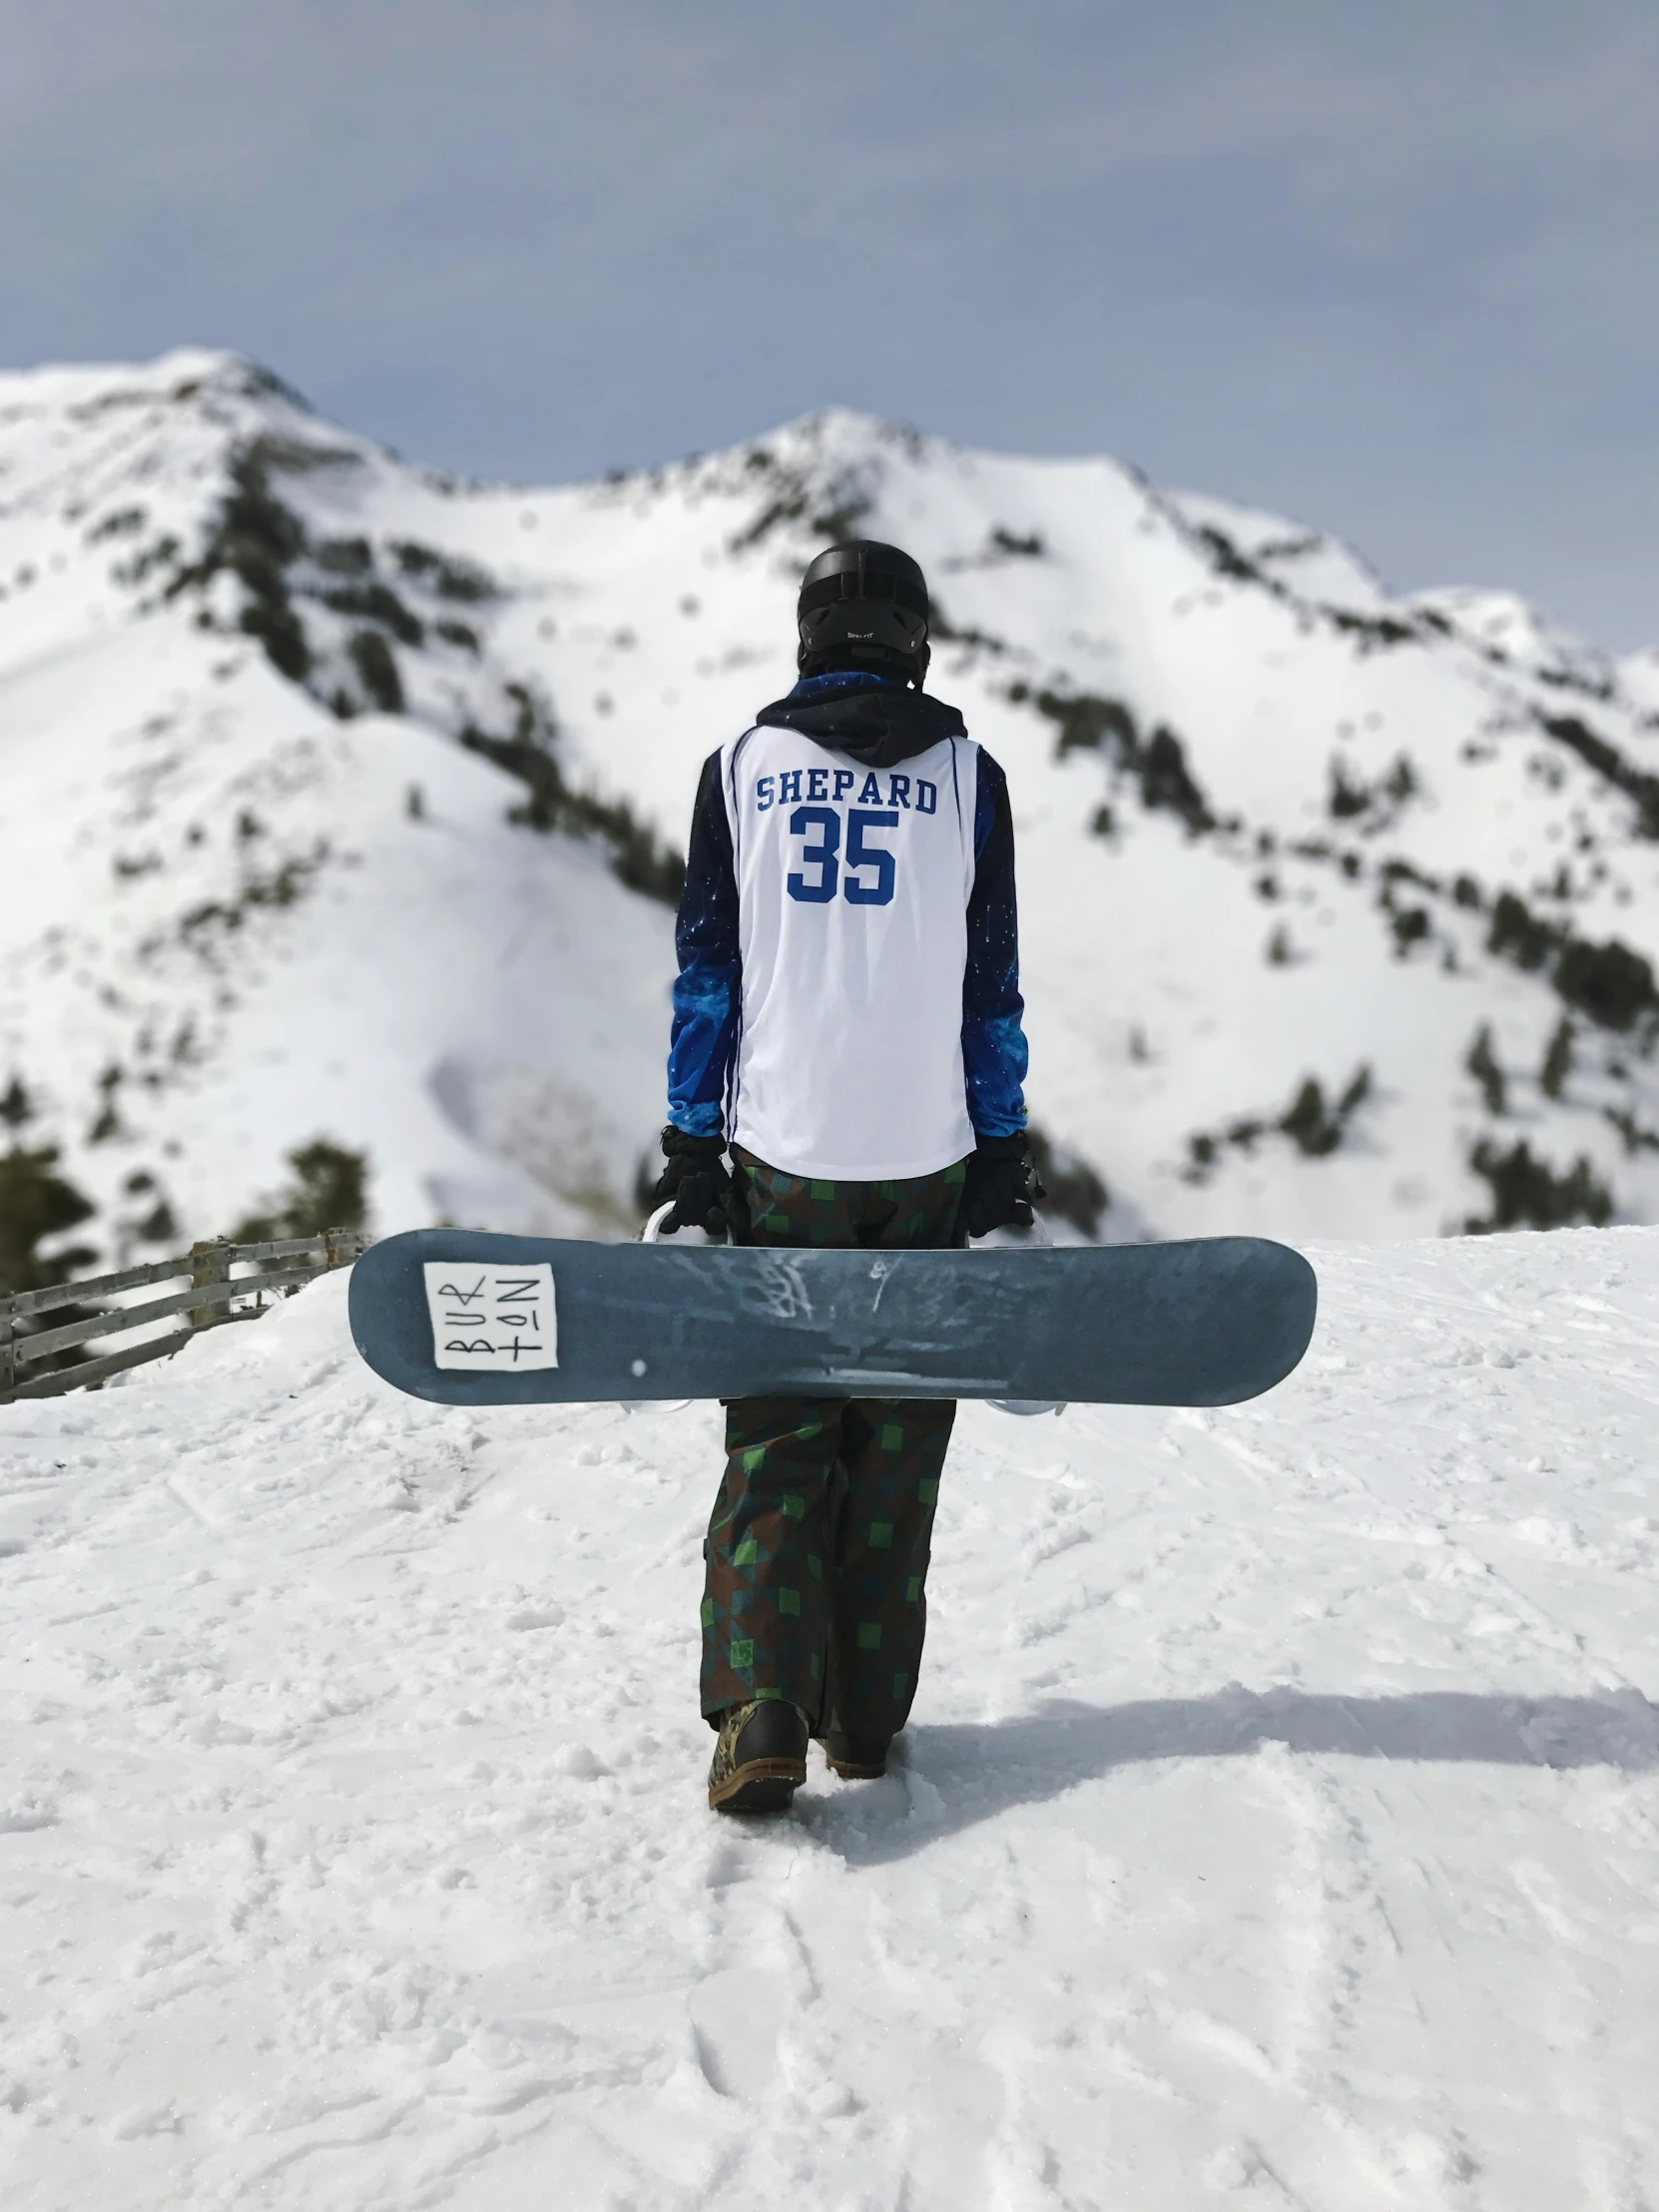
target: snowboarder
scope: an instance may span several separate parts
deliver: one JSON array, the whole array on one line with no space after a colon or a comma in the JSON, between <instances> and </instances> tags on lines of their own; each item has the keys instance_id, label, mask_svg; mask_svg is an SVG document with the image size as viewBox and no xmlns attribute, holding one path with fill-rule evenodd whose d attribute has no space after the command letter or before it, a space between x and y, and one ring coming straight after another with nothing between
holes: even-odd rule
<instances>
[{"instance_id":1,"label":"snowboarder","mask_svg":"<svg viewBox=\"0 0 1659 2212\"><path fill-rule=\"evenodd\" d=\"M704 764L681 902L660 1204L673 1201L665 1232L694 1225L747 1244L947 1247L1006 1224L1029 1226L1035 1186L1026 1143L1012 824L1004 775L951 707L925 693L929 607L921 568L898 548L863 540L833 545L807 568L798 603L800 682ZM845 1778L877 1778L912 1705L923 1639L930 1535L953 1401L762 1398L728 1402L725 1473L709 1525L702 1618L702 1710L717 1734L709 1803L726 1813L783 1812L805 1779L809 1737L822 1738L830 1768Z\"/></svg>"}]
</instances>

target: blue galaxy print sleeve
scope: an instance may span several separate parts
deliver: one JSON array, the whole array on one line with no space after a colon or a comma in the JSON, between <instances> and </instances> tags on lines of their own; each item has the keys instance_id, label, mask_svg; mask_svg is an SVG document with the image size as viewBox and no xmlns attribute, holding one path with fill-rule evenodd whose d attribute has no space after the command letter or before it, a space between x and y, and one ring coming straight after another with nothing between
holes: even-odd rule
<instances>
[{"instance_id":1,"label":"blue galaxy print sleeve","mask_svg":"<svg viewBox=\"0 0 1659 2212\"><path fill-rule=\"evenodd\" d=\"M676 929L679 972L673 988L673 1013L668 1070L668 1112L671 1125L694 1135L721 1135L724 1130L724 1109L737 1039L741 1001L739 902L731 834L721 788L719 751L705 762L696 801Z\"/></svg>"},{"instance_id":2,"label":"blue galaxy print sleeve","mask_svg":"<svg viewBox=\"0 0 1659 2212\"><path fill-rule=\"evenodd\" d=\"M983 747L979 754L974 835L976 871L967 911L968 950L963 989L962 1043L968 1115L979 1135L1005 1136L1023 1129L1027 1120L1022 1090L1028 1064L1019 973L1013 828L1005 774Z\"/></svg>"}]
</instances>

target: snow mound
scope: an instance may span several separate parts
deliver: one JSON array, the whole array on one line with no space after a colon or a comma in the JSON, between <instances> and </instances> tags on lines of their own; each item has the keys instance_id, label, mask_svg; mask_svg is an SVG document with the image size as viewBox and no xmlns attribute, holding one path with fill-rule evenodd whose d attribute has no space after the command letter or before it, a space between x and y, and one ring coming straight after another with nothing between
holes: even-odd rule
<instances>
[{"instance_id":1,"label":"snow mound","mask_svg":"<svg viewBox=\"0 0 1659 2212\"><path fill-rule=\"evenodd\" d=\"M545 2205L1087 2206L1182 2212L1227 2192L1356 2208L1483 2202L1521 2212L1659 2196L1653 1899L1659 1883L1659 1716L1651 1592L1659 1555L1659 1231L1627 1230L1316 1251L1324 1303L1313 1353L1277 1393L1224 1413L1082 1408L1036 1423L964 1407L943 1488L924 1688L898 1770L874 1786L814 1775L783 1823L727 1824L703 1809L709 1736L694 1711L700 1540L720 1455L714 1405L448 1410L393 1396L350 1352L340 1277L103 1392L0 1409L0 1575L4 1584L0 2141L8 2205L522 2208Z\"/></svg>"}]
</instances>

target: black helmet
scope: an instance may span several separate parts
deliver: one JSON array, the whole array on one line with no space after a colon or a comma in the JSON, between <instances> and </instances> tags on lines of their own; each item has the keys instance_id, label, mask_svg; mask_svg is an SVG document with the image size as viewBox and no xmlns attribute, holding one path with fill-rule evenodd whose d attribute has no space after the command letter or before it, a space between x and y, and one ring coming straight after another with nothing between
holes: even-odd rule
<instances>
[{"instance_id":1,"label":"black helmet","mask_svg":"<svg viewBox=\"0 0 1659 2212\"><path fill-rule=\"evenodd\" d=\"M895 674L921 687L928 665L928 598L924 575L915 561L896 547L858 539L835 545L817 556L805 572L798 602L799 668L804 675L848 668Z\"/></svg>"}]
</instances>

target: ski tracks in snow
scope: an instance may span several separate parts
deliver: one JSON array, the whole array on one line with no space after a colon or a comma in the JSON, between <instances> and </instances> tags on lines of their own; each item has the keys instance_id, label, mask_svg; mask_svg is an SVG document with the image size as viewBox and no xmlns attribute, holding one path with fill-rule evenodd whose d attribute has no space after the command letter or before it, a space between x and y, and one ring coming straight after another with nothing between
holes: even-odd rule
<instances>
[{"instance_id":1,"label":"ski tracks in snow","mask_svg":"<svg viewBox=\"0 0 1659 2212\"><path fill-rule=\"evenodd\" d=\"M1659 1751L1652 1573L1659 1560L1659 1233L1632 1231L1322 1252L1323 1324L1306 1368L1270 1398L1219 1414L1087 1408L1023 1423L965 1406L941 1501L924 1690L899 1763L878 1785L839 1785L818 1766L787 1822L721 1822L703 1808L710 1737L694 1710L700 1538L719 1460L718 1408L656 1405L465 1412L394 1398L346 1351L337 1280L119 1388L0 1411L3 1769L0 1773L0 2184L8 2206L422 2208L684 2207L771 2200L840 2212L1119 2206L1649 2212L1659 2203Z\"/></svg>"}]
</instances>

